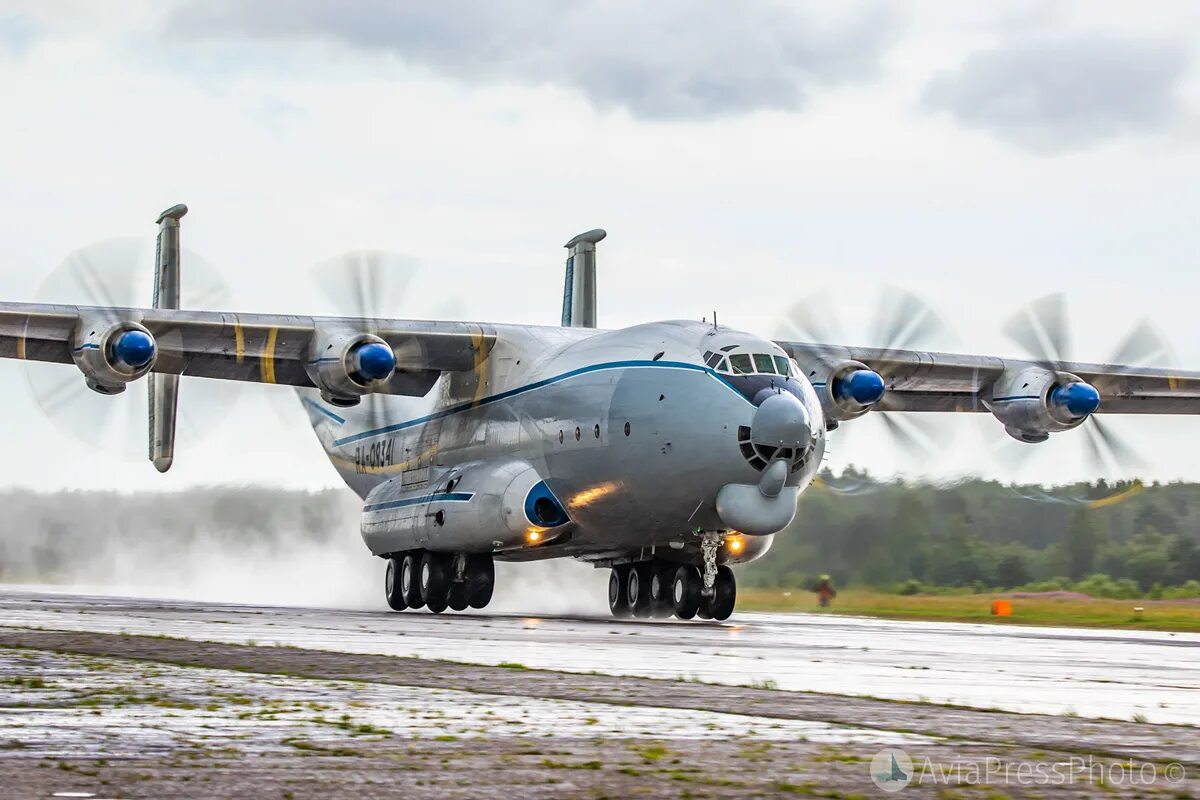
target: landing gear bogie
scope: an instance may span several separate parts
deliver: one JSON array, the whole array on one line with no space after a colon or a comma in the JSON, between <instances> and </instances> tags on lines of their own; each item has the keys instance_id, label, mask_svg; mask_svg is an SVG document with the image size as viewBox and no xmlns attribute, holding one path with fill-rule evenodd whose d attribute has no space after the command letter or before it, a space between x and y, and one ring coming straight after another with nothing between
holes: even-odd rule
<instances>
[{"instance_id":1,"label":"landing gear bogie","mask_svg":"<svg viewBox=\"0 0 1200 800\"><path fill-rule=\"evenodd\" d=\"M459 612L470 607L482 609L492 600L495 580L494 562L490 554L457 555L419 550L414 550L392 555L388 560L385 581L385 596L390 608L400 611L425 607L434 613L441 613L448 608Z\"/></svg>"},{"instance_id":2,"label":"landing gear bogie","mask_svg":"<svg viewBox=\"0 0 1200 800\"><path fill-rule=\"evenodd\" d=\"M614 617L659 618L675 616L685 620L696 618L721 621L728 619L736 603L736 583L732 570L726 565L717 566L713 561L702 565L680 564L657 559L613 566L609 577L609 607ZM705 570L709 570L710 590L705 592Z\"/></svg>"}]
</instances>

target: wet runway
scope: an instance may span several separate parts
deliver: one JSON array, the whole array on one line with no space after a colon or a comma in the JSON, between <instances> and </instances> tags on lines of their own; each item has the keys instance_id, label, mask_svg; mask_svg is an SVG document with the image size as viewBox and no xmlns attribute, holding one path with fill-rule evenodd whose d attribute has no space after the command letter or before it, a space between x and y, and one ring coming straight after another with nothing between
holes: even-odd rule
<instances>
[{"instance_id":1,"label":"wet runway","mask_svg":"<svg viewBox=\"0 0 1200 800\"><path fill-rule=\"evenodd\" d=\"M1017 711L1200 725L1200 635L894 621L809 615L738 614L728 623L616 620L602 618L467 614L391 613L221 604L92 596L11 588L0 590L0 626L160 635L229 643L282 644L327 651L412 656L486 664L517 663L536 668L666 678L694 678L702 681L957 704Z\"/></svg>"}]
</instances>

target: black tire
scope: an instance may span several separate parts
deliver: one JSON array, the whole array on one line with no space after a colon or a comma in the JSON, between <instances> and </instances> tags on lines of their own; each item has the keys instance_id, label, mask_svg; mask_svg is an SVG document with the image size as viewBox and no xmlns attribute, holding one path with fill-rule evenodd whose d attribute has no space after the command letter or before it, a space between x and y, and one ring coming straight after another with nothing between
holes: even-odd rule
<instances>
[{"instance_id":1,"label":"black tire","mask_svg":"<svg viewBox=\"0 0 1200 800\"><path fill-rule=\"evenodd\" d=\"M710 597L701 595L700 603L696 613L697 618L705 620L711 620L713 617L711 607L712 598Z\"/></svg>"},{"instance_id":2,"label":"black tire","mask_svg":"<svg viewBox=\"0 0 1200 800\"><path fill-rule=\"evenodd\" d=\"M465 580L457 583L452 583L448 596L448 606L451 610L458 611L462 611L469 607L469 601L470 593L468 585Z\"/></svg>"},{"instance_id":3,"label":"black tire","mask_svg":"<svg viewBox=\"0 0 1200 800\"><path fill-rule=\"evenodd\" d=\"M652 571L650 562L641 562L630 566L626 583L629 606L633 616L639 618L648 618L652 611Z\"/></svg>"},{"instance_id":4,"label":"black tire","mask_svg":"<svg viewBox=\"0 0 1200 800\"><path fill-rule=\"evenodd\" d=\"M485 608L491 601L493 594L495 582L495 569L493 557L489 554L469 555L464 578L469 587L468 594L468 600L470 607L478 609Z\"/></svg>"},{"instance_id":5,"label":"black tire","mask_svg":"<svg viewBox=\"0 0 1200 800\"><path fill-rule=\"evenodd\" d=\"M400 574L402 567L402 558L388 558L386 567L385 580L385 596L390 609L397 611L405 611L408 606L401 587Z\"/></svg>"},{"instance_id":6,"label":"black tire","mask_svg":"<svg viewBox=\"0 0 1200 800\"><path fill-rule=\"evenodd\" d=\"M672 595L672 584L676 566L662 563L655 565L651 580L651 590L652 602L651 606L652 616L658 618L668 618L674 615L674 607Z\"/></svg>"},{"instance_id":7,"label":"black tire","mask_svg":"<svg viewBox=\"0 0 1200 800\"><path fill-rule=\"evenodd\" d=\"M610 575L608 593L610 611L614 617L628 617L631 612L628 595L628 565L619 565L613 567Z\"/></svg>"},{"instance_id":8,"label":"black tire","mask_svg":"<svg viewBox=\"0 0 1200 800\"><path fill-rule=\"evenodd\" d=\"M734 574L728 566L722 565L718 569L714 586L714 594L709 603L711 615L714 620L722 621L728 619L733 612L736 602L736 582Z\"/></svg>"},{"instance_id":9,"label":"black tire","mask_svg":"<svg viewBox=\"0 0 1200 800\"><path fill-rule=\"evenodd\" d=\"M421 596L426 605L433 613L440 613L446 609L448 605L451 582L451 556L441 553L426 552L421 561L420 582Z\"/></svg>"},{"instance_id":10,"label":"black tire","mask_svg":"<svg viewBox=\"0 0 1200 800\"><path fill-rule=\"evenodd\" d=\"M417 609L424 607L424 602L421 596L419 577L422 551L406 551L401 561L401 590L408 608Z\"/></svg>"},{"instance_id":11,"label":"black tire","mask_svg":"<svg viewBox=\"0 0 1200 800\"><path fill-rule=\"evenodd\" d=\"M689 565L683 565L678 568L673 581L672 594L674 609L676 616L685 620L692 619L696 614L699 608L701 600L701 576L696 567Z\"/></svg>"}]
</instances>

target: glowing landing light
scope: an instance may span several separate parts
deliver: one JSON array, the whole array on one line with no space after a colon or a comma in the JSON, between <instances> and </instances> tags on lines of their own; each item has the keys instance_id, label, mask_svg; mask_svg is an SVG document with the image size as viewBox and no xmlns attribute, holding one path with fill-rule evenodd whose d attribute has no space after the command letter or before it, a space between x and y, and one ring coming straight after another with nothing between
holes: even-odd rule
<instances>
[{"instance_id":1,"label":"glowing landing light","mask_svg":"<svg viewBox=\"0 0 1200 800\"><path fill-rule=\"evenodd\" d=\"M745 543L743 538L740 534L736 534L727 537L725 543L727 550L734 555L740 554L744 549Z\"/></svg>"},{"instance_id":2,"label":"glowing landing light","mask_svg":"<svg viewBox=\"0 0 1200 800\"><path fill-rule=\"evenodd\" d=\"M536 529L529 529L526 535L527 541L531 544L536 544L542 540L542 532Z\"/></svg>"}]
</instances>

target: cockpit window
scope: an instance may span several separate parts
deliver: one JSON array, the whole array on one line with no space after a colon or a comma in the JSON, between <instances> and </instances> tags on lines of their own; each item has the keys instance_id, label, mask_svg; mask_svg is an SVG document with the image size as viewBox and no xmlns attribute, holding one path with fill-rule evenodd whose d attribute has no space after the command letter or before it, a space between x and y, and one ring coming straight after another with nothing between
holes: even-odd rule
<instances>
[{"instance_id":1,"label":"cockpit window","mask_svg":"<svg viewBox=\"0 0 1200 800\"><path fill-rule=\"evenodd\" d=\"M786 356L775 355L774 358L777 370L781 375L787 376L791 375L789 360Z\"/></svg>"},{"instance_id":2,"label":"cockpit window","mask_svg":"<svg viewBox=\"0 0 1200 800\"><path fill-rule=\"evenodd\" d=\"M772 357L766 354L754 354L753 356L755 367L757 372L769 374L775 373L775 369Z\"/></svg>"},{"instance_id":3,"label":"cockpit window","mask_svg":"<svg viewBox=\"0 0 1200 800\"><path fill-rule=\"evenodd\" d=\"M749 354L733 354L729 358L732 368L733 374L751 374L755 371Z\"/></svg>"},{"instance_id":4,"label":"cockpit window","mask_svg":"<svg viewBox=\"0 0 1200 800\"><path fill-rule=\"evenodd\" d=\"M711 368L716 368L723 358L721 354L709 352L706 355L705 364Z\"/></svg>"}]
</instances>

